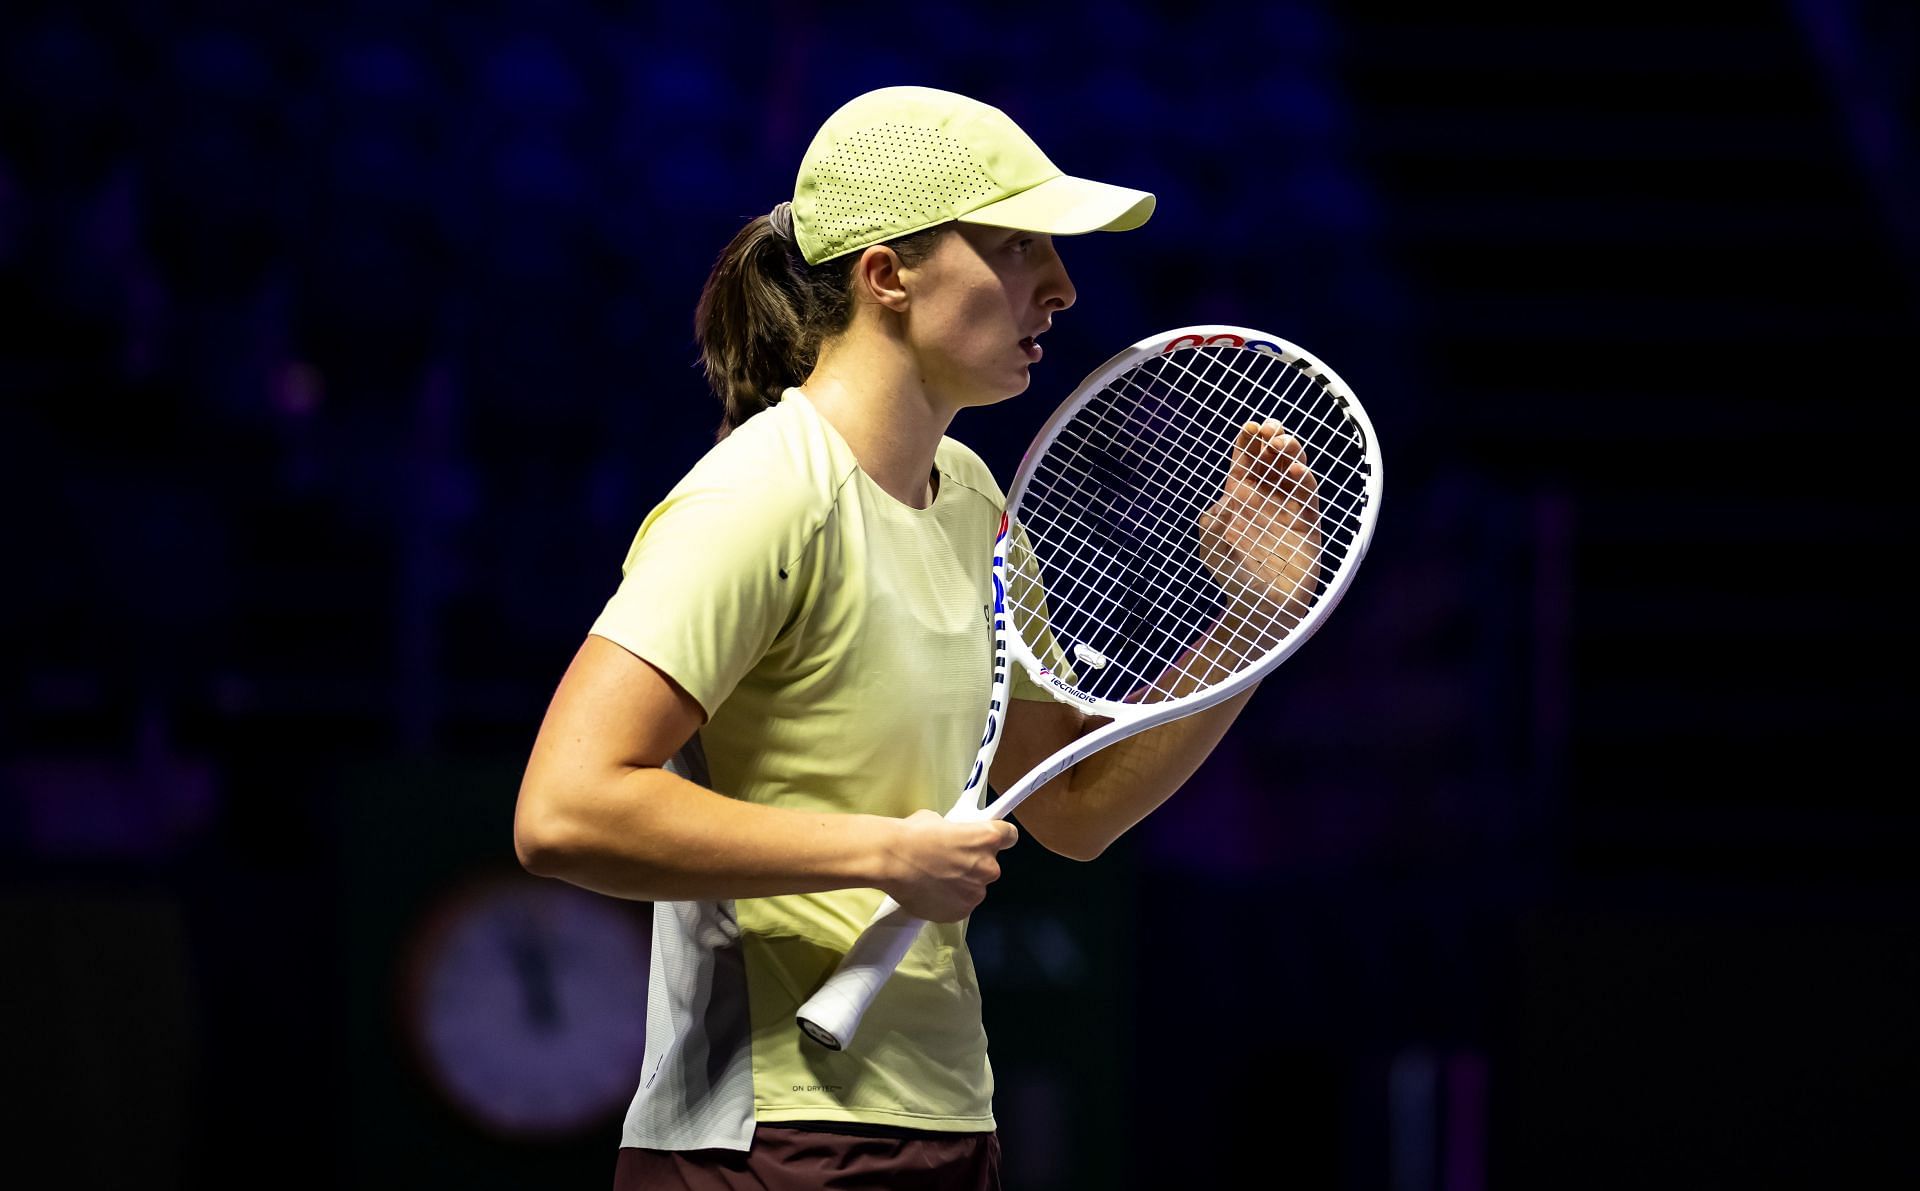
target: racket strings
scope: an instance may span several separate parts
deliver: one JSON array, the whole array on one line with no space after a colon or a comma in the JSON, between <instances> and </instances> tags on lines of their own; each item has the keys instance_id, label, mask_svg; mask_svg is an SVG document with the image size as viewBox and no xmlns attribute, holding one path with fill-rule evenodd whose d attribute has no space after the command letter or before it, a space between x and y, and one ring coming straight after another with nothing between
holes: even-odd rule
<instances>
[{"instance_id":1,"label":"racket strings","mask_svg":"<svg viewBox=\"0 0 1920 1191\"><path fill-rule=\"evenodd\" d=\"M1071 584L1067 602L1080 595L1080 610L1099 622L1109 620L1096 603L1121 591L1115 581L1130 562L1125 553L1103 548L1098 533L1086 532L1089 523L1082 511L1089 506L1082 504L1057 511L1072 519L1071 533L1063 539L1071 543L1068 554L1058 560L1057 569L1066 569ZM1213 609L1196 602L1189 583L1176 583L1176 576L1135 569L1131 575L1135 585L1129 595L1172 603L1191 617L1211 617ZM1141 627L1141 631L1166 637L1161 648L1172 648L1184 645L1171 631L1150 622ZM1147 675L1124 667L1126 673L1140 681L1146 681ZM1095 517L1093 525L1110 519Z\"/></svg>"},{"instance_id":2,"label":"racket strings","mask_svg":"<svg viewBox=\"0 0 1920 1191\"><path fill-rule=\"evenodd\" d=\"M1341 517L1349 528L1358 528L1358 493L1336 491L1332 494L1326 493L1323 486L1320 515L1323 520L1330 514ZM1324 457L1331 427L1320 421L1326 432L1301 434L1289 426L1289 430L1309 449L1309 461L1317 464L1317 457ZM1282 529L1279 537L1269 544L1291 551L1304 544L1304 537L1287 529ZM1180 471L1178 478L1197 493L1203 490L1201 477L1191 466ZM1159 493L1171 495L1170 486L1164 480L1149 474L1144 490L1150 494ZM1151 447L1135 446L1122 451L1137 464L1145 461ZM1239 424L1235 420L1223 416L1216 419L1220 430L1229 434L1238 434ZM1224 476L1224 465L1213 469ZM1339 544L1336 537L1335 552L1339 553ZM1348 496L1346 500L1339 499L1340 495ZM1210 562L1223 560L1208 558ZM1331 494L1334 499L1324 499ZM1128 383L1124 377L1120 383ZM1098 449L1105 449L1104 443Z\"/></svg>"},{"instance_id":3,"label":"racket strings","mask_svg":"<svg viewBox=\"0 0 1920 1191\"><path fill-rule=\"evenodd\" d=\"M1308 542L1308 536L1288 525L1275 526L1276 536L1268 537L1266 531L1270 528L1267 524L1253 527L1261 536L1253 545L1268 555L1296 556ZM1318 502L1317 511L1321 519L1331 513L1358 521L1348 503L1336 499L1321 502L1315 493L1311 498ZM1310 466L1325 441L1325 435L1318 438L1302 435L1288 427L1288 432L1294 434L1308 450L1307 459ZM1210 551L1201 557L1208 569L1218 577L1230 558ZM1282 474L1265 461L1261 460L1255 463L1256 474L1272 480L1282 479ZM1223 417L1218 419L1218 427L1222 434L1237 436L1243 423ZM1197 483L1201 478L1189 470L1182 478ZM1250 595L1248 590L1229 588L1229 595Z\"/></svg>"},{"instance_id":4,"label":"racket strings","mask_svg":"<svg viewBox=\"0 0 1920 1191\"><path fill-rule=\"evenodd\" d=\"M1057 511L1067 514L1070 522L1056 525L1058 539L1071 543L1072 572L1093 579L1087 586L1105 594L1119 590L1113 583L1116 569L1124 565L1126 550L1116 550L1104 527L1121 520L1136 503L1120 509L1107 495L1123 487L1123 473L1138 469L1116 468L1106 461L1114 445L1096 435L1069 436L1066 444L1087 468L1076 476L1072 491L1054 494ZM1212 608L1197 607L1190 592L1191 584L1175 582L1176 577L1165 573L1137 573L1135 594L1182 603L1190 615L1211 615ZM1156 487L1166 494L1167 485L1150 483L1142 487L1144 496L1154 496ZM1144 544L1152 547L1152 525L1145 525ZM1197 516L1198 505L1182 511ZM1164 544L1157 544L1163 554L1168 552ZM1130 544L1136 548L1143 544L1138 539ZM1087 609L1098 618L1099 609ZM1094 431L1103 428L1094 422Z\"/></svg>"},{"instance_id":5,"label":"racket strings","mask_svg":"<svg viewBox=\"0 0 1920 1191\"><path fill-rule=\"evenodd\" d=\"M1165 479L1156 477L1142 467L1153 453L1148 439L1091 443L1081 427L1070 427L1063 437L1068 445L1082 448L1079 458L1092 463L1087 472L1077 477L1072 498L1085 498L1087 494L1085 481L1090 478L1104 482L1106 487L1120 487L1143 474L1148 478L1139 488L1142 496L1160 496L1177 508L1176 517L1182 520L1197 519L1206 490L1218 486L1218 479L1226 474L1224 466L1213 470L1218 474L1203 475L1191 467L1173 469L1183 490L1177 492ZM1092 544L1083 535L1074 556L1081 565L1101 570L1097 562L1085 556ZM1098 466L1101 456L1113 453L1117 447L1122 468ZM1295 547L1305 541L1297 535L1293 535ZM1149 442L1147 447L1138 446L1139 442ZM1163 589L1158 594L1171 594ZM1159 546L1165 553L1166 544Z\"/></svg>"},{"instance_id":6,"label":"racket strings","mask_svg":"<svg viewBox=\"0 0 1920 1191\"><path fill-rule=\"evenodd\" d=\"M1112 506L1097 501L1082 483L1071 492L1063 495L1052 491L1041 498L1044 503L1050 499L1053 511L1072 522L1058 527L1068 531L1060 537L1069 545L1068 558L1080 569L1079 573L1104 581L1111 580L1124 561L1101 547L1110 545L1103 538L1103 526L1115 519ZM1160 571L1140 575L1136 594L1191 602L1191 592L1186 586L1174 584L1172 576Z\"/></svg>"},{"instance_id":7,"label":"racket strings","mask_svg":"<svg viewBox=\"0 0 1920 1191\"><path fill-rule=\"evenodd\" d=\"M1352 423L1343 416L1337 425L1321 417L1293 396L1295 385L1304 380L1309 387L1321 383L1299 367L1277 365L1287 378L1286 389L1277 392L1267 383L1277 367L1272 356L1259 372L1245 371L1242 378L1268 398L1278 398L1306 416L1298 423L1285 425L1285 431L1303 444L1302 464L1314 472L1313 490L1296 494L1302 512L1312 503L1312 524L1305 535L1288 522L1277 527L1277 537L1266 536L1266 525L1255 527L1260 536L1251 549L1263 557L1295 561L1309 544L1309 536L1317 538L1316 549L1332 557L1314 559L1328 573L1344 564L1347 547L1359 531L1366 481L1344 449L1358 444ZM1229 559L1210 549L1202 560L1221 582L1229 597L1240 602L1259 593L1226 568ZM1273 615L1286 630L1296 627L1312 600L1300 600L1296 597ZM1274 481L1284 474L1262 459L1254 467ZM1213 383L1214 377L1200 378L1171 358L1167 363L1203 383ZM1268 648L1285 634L1279 633L1263 638L1257 648ZM1238 433L1236 420L1223 419L1224 427Z\"/></svg>"},{"instance_id":8,"label":"racket strings","mask_svg":"<svg viewBox=\"0 0 1920 1191\"><path fill-rule=\"evenodd\" d=\"M1315 470L1324 494L1330 485L1335 499L1322 501L1322 517L1330 509L1342 516L1347 533L1338 539L1343 547L1358 530L1365 491L1365 477L1358 469L1358 462L1364 458L1364 447L1357 438L1355 424L1339 412L1338 399L1329 394L1325 406L1336 411L1337 421L1328 421L1291 396L1296 381L1305 380L1310 386L1318 384L1311 375L1282 361L1279 365L1289 378L1287 388L1277 392L1263 382L1265 377L1248 373L1241 375L1263 396L1304 414L1300 421L1313 427L1303 433L1297 424L1286 424L1286 431L1299 439L1309 452L1308 462ZM1170 364L1201 384L1212 383L1209 379L1200 377L1169 357ZM1240 421L1224 415L1218 420L1237 434Z\"/></svg>"},{"instance_id":9,"label":"racket strings","mask_svg":"<svg viewBox=\"0 0 1920 1191\"><path fill-rule=\"evenodd\" d=\"M1183 680L1201 687L1228 677L1244 664L1276 647L1300 622L1322 585L1317 572L1305 597L1297 589L1288 601L1257 610L1265 593L1243 579L1228 553L1225 535L1217 535L1199 559L1220 587L1224 605L1241 612L1213 626L1212 634L1218 641L1224 631L1236 652L1229 660L1190 650L1159 676L1154 688L1163 695L1173 693ZM1253 370L1234 371L1216 356L1217 369L1202 377L1176 359L1164 356L1161 368L1173 367L1198 384L1216 386L1238 398L1249 396L1234 387L1240 381L1266 399L1261 404L1269 410L1277 405L1291 410L1285 429L1308 448L1305 458L1310 465L1329 442L1336 428L1301 402L1294 390L1314 384L1310 375L1269 355ZM1253 525L1255 540L1241 543L1239 552L1294 564L1308 550L1310 537L1322 537L1320 521L1330 513L1345 515L1345 503L1335 499L1322 503L1317 492L1297 491L1289 500L1304 513L1308 502L1315 504L1313 522L1304 533L1293 526L1283 504L1281 523ZM1213 428L1224 441L1238 436L1245 420L1215 412ZM1276 482L1284 475L1264 459L1254 461L1254 477ZM1277 391L1271 383L1277 363L1286 383ZM1319 572L1321 559L1316 554L1301 564ZM1247 363L1248 357L1236 355L1236 362Z\"/></svg>"},{"instance_id":10,"label":"racket strings","mask_svg":"<svg viewBox=\"0 0 1920 1191\"><path fill-rule=\"evenodd\" d=\"M1021 533L1010 550L1012 626L1040 657L1066 660L1064 678L1096 698L1166 698L1182 687L1210 685L1246 667L1282 642L1343 562L1360 523L1365 490L1365 441L1324 381L1271 353L1204 347L1168 353L1128 371L1080 407L1035 464L1020 498ZM1292 494L1315 504L1307 534L1290 524L1294 514L1276 501L1268 515L1240 524L1239 554L1266 552L1288 563L1317 548L1290 602L1276 601L1223 552L1224 539L1204 549L1199 518L1220 500L1240 428L1273 417L1301 442L1318 490Z\"/></svg>"},{"instance_id":11,"label":"racket strings","mask_svg":"<svg viewBox=\"0 0 1920 1191\"><path fill-rule=\"evenodd\" d=\"M1102 580L1112 580L1116 568L1112 556L1101 556L1096 549L1097 537L1084 531L1085 518L1070 507L1062 509L1056 501L1051 507L1053 512L1072 518L1076 531L1066 539L1072 542L1071 554L1061 562L1071 562L1076 570ZM1192 584L1178 583L1168 573L1146 575L1139 594L1176 604L1191 618L1211 620L1217 611L1213 604L1199 602ZM1270 648L1284 636L1284 631L1260 635L1244 635L1237 643L1246 652L1258 653ZM1291 555L1305 544L1305 539L1295 534L1283 536L1278 543ZM1210 570L1218 572L1227 560L1212 552L1197 557ZM1166 629L1159 629L1160 634L1168 638L1162 645L1177 650L1188 644ZM1298 617L1284 608L1278 615L1287 630L1297 625ZM1226 594L1241 598L1253 593L1247 584L1238 584ZM1200 511L1196 506L1191 512L1196 523ZM1132 677L1145 681L1145 676L1133 672Z\"/></svg>"},{"instance_id":12,"label":"racket strings","mask_svg":"<svg viewBox=\"0 0 1920 1191\"><path fill-rule=\"evenodd\" d=\"M1310 375L1269 355L1261 373L1245 372L1238 375L1271 403L1281 404L1305 416L1282 421L1286 431L1298 439L1306 449L1305 462L1316 474L1317 525L1324 538L1329 527L1335 530L1326 543L1339 559L1344 557L1345 548L1359 528L1366 480L1355 465L1363 450L1357 440L1354 425L1343 417L1338 425L1316 415L1312 408L1294 396L1294 386L1303 379L1310 386L1319 383ZM1237 435L1244 418L1221 415L1215 419L1223 435ZM1289 377L1285 390L1276 390L1266 382L1276 365ZM1169 357L1168 363L1201 384L1220 383L1211 377L1201 377ZM1290 530L1281 531L1281 544L1296 544L1304 540ZM1319 403L1338 411L1337 397ZM1337 519L1336 526L1326 525L1330 514ZM1303 432L1302 423L1310 427Z\"/></svg>"},{"instance_id":13,"label":"racket strings","mask_svg":"<svg viewBox=\"0 0 1920 1191\"><path fill-rule=\"evenodd\" d=\"M1189 507L1180 508L1177 515L1183 518L1198 516L1200 499L1210 488L1217 487L1214 475L1201 476L1193 467L1185 467L1181 476L1190 490L1186 495L1196 498L1184 501ZM1263 539L1255 545L1269 553L1296 555L1307 543L1306 537L1290 528L1280 531L1277 537ZM1230 559L1211 551L1201 556L1201 560L1217 578ZM1268 648L1283 634L1274 633L1246 642L1257 650ZM1253 593L1246 584L1235 584L1226 590L1229 596L1242 597ZM1219 430L1238 434L1238 426L1229 419L1219 418ZM1288 615L1284 610L1279 615L1288 630L1298 624L1298 615ZM1150 493L1157 489L1164 493L1168 491L1167 483L1150 480L1144 487ZM1074 559L1083 567L1090 565L1083 542ZM1128 452L1136 462L1144 460L1148 452L1136 449ZM1170 595L1164 584L1152 594ZM1326 436L1320 435L1308 441L1323 442ZM1224 475L1225 467L1212 469ZM1342 508L1337 502L1331 507L1338 511ZM1096 468L1091 470L1097 475L1102 469Z\"/></svg>"}]
</instances>

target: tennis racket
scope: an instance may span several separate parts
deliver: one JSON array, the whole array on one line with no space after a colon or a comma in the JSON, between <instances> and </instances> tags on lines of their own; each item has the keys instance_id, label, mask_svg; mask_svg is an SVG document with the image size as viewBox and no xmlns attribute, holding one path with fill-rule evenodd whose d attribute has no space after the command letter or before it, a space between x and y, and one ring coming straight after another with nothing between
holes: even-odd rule
<instances>
[{"instance_id":1,"label":"tennis racket","mask_svg":"<svg viewBox=\"0 0 1920 1191\"><path fill-rule=\"evenodd\" d=\"M1309 638L1338 603L1367 551L1381 496L1382 462L1371 424L1351 390L1316 357L1281 338L1239 326L1184 327L1142 340L1100 366L1053 414L1021 461L994 548L993 679L982 746L949 820L1000 819L1066 768L1107 745L1230 698L1261 679ZM799 1026L821 1046L841 1050L924 925L888 897L830 978L796 1013ZM982 798L1008 700L1009 654L1052 696L1111 721L1076 739L989 803Z\"/></svg>"}]
</instances>

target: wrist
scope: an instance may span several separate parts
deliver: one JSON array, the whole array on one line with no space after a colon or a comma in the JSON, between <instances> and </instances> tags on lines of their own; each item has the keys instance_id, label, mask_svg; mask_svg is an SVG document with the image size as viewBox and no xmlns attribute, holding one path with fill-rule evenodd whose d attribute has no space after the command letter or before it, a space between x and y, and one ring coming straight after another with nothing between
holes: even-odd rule
<instances>
[{"instance_id":1,"label":"wrist","mask_svg":"<svg viewBox=\"0 0 1920 1191\"><path fill-rule=\"evenodd\" d=\"M859 815L860 838L857 866L861 887L877 888L891 895L904 869L899 843L905 820L875 815Z\"/></svg>"}]
</instances>

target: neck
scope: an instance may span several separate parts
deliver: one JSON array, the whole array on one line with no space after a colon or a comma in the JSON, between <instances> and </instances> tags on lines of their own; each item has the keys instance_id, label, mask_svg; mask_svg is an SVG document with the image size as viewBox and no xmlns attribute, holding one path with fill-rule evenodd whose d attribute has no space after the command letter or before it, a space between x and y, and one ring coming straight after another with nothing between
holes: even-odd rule
<instances>
[{"instance_id":1,"label":"neck","mask_svg":"<svg viewBox=\"0 0 1920 1191\"><path fill-rule=\"evenodd\" d=\"M822 351L815 369L801 385L811 403L850 446L861 469L886 492L910 507L925 508L932 502L931 482L936 450L957 409L928 390L907 346L889 336L847 336Z\"/></svg>"}]
</instances>

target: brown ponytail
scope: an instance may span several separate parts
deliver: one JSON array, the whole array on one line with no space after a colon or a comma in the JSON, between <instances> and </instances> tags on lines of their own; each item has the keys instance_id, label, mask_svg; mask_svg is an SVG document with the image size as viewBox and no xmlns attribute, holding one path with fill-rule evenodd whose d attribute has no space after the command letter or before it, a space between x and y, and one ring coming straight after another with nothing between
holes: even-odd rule
<instances>
[{"instance_id":1,"label":"brown ponytail","mask_svg":"<svg viewBox=\"0 0 1920 1191\"><path fill-rule=\"evenodd\" d=\"M823 341L848 329L853 313L851 274L858 254L809 266L794 241L780 234L764 214L747 223L717 257L704 286L695 312L695 331L708 384L725 408L717 438L722 439L746 420L776 403L786 388L800 384L812 371ZM948 225L944 224L886 242L909 267L924 260Z\"/></svg>"}]
</instances>

